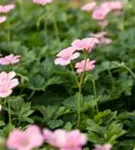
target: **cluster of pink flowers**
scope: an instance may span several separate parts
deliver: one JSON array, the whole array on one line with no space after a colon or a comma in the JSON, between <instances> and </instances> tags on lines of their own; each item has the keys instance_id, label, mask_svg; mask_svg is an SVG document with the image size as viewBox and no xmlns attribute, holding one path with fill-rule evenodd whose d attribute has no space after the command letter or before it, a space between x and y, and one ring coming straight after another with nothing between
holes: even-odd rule
<instances>
[{"instance_id":1,"label":"cluster of pink flowers","mask_svg":"<svg viewBox=\"0 0 135 150\"><path fill-rule=\"evenodd\" d=\"M54 62L57 65L62 65L64 66L70 64L72 60L78 58L80 55L79 51L80 53L81 51L86 53L90 53L95 46L99 43L99 40L97 38L93 37L90 38L78 39L77 39L72 42L71 47L66 48L64 49L56 55L57 57ZM95 60L91 60L87 59L85 60L80 61L82 62L77 62L75 66L77 73L81 73L85 71L89 71L94 69L95 67Z\"/></svg>"},{"instance_id":2,"label":"cluster of pink flowers","mask_svg":"<svg viewBox=\"0 0 135 150\"><path fill-rule=\"evenodd\" d=\"M12 92L12 89L18 85L19 83L18 79L13 77L17 76L16 75L16 73L14 71L7 73L3 71L3 72L0 73L0 97L4 98L5 97L9 96Z\"/></svg>"},{"instance_id":3,"label":"cluster of pink flowers","mask_svg":"<svg viewBox=\"0 0 135 150\"><path fill-rule=\"evenodd\" d=\"M14 9L15 9L15 5L13 4L10 4L6 5L0 5L0 13L7 13ZM2 23L6 21L7 20L7 16L0 16L0 23Z\"/></svg>"},{"instance_id":4,"label":"cluster of pink flowers","mask_svg":"<svg viewBox=\"0 0 135 150\"><path fill-rule=\"evenodd\" d=\"M93 1L89 3L88 3L81 8L81 10L89 12L90 11L92 11L92 18L98 21L98 24L103 28L107 26L108 24L108 20L106 18L109 13L114 11L118 11L122 9L123 9L123 3L119 1L114 1L104 2L99 5L96 5L98 4L94 1ZM94 37L98 39L99 43L99 44L104 45L106 45L112 43L112 40L106 37L107 33L108 32L98 32L100 33L90 34L91 37Z\"/></svg>"},{"instance_id":5,"label":"cluster of pink flowers","mask_svg":"<svg viewBox=\"0 0 135 150\"><path fill-rule=\"evenodd\" d=\"M53 131L46 129L41 130L37 125L29 125L26 130L15 129L10 133L8 138L6 144L9 149L22 150L32 150L32 149L41 147L44 143L46 143L53 147L57 148L60 150L82 150L82 148L87 142L87 138L86 134L82 133L77 129L70 131L66 131L62 129L58 129L54 131ZM111 146L112 147L110 144L107 144L103 145L95 145L95 148L92 150L111 150Z\"/></svg>"},{"instance_id":6,"label":"cluster of pink flowers","mask_svg":"<svg viewBox=\"0 0 135 150\"><path fill-rule=\"evenodd\" d=\"M49 3L53 2L53 0L33 0L33 3L39 4L44 6L45 5Z\"/></svg>"},{"instance_id":7,"label":"cluster of pink flowers","mask_svg":"<svg viewBox=\"0 0 135 150\"><path fill-rule=\"evenodd\" d=\"M60 149L61 150L82 150L82 148L81 147L86 144L87 140L87 136L84 134L79 132L81 131L77 130L74 130L70 132L65 131L61 129L59 129L53 132L47 129L44 129L44 135L45 141L51 145Z\"/></svg>"},{"instance_id":8,"label":"cluster of pink flowers","mask_svg":"<svg viewBox=\"0 0 135 150\"><path fill-rule=\"evenodd\" d=\"M43 145L44 143L44 142L49 144L54 147L58 148L61 150L82 150L82 146L83 146L86 144L87 140L87 136L79 131L80 130L74 130L70 132L60 129L53 131L47 130L49 129L44 129L42 133L40 129L38 126L34 125L30 125L25 131L14 129L10 134L7 140L7 147L11 149L22 150L32 150L33 148L37 148Z\"/></svg>"},{"instance_id":9,"label":"cluster of pink flowers","mask_svg":"<svg viewBox=\"0 0 135 150\"><path fill-rule=\"evenodd\" d=\"M115 11L119 11L119 10L123 9L123 3L119 1L111 1L102 3L100 6L97 6L96 2L93 1L93 2L88 3L81 8L81 10L86 11L93 11L92 14L92 18L99 21L99 25L103 26L103 27L107 25L108 23L106 19L107 15L111 12Z\"/></svg>"}]
</instances>

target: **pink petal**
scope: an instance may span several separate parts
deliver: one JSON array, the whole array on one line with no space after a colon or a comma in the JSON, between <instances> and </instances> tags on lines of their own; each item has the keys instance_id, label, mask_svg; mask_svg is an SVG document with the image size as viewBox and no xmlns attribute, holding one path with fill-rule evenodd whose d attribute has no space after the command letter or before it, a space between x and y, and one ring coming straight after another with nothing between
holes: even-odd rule
<instances>
[{"instance_id":1,"label":"pink petal","mask_svg":"<svg viewBox=\"0 0 135 150\"><path fill-rule=\"evenodd\" d=\"M88 3L81 8L81 10L85 11L89 11L93 10L96 6L96 2L93 1L93 2Z\"/></svg>"},{"instance_id":2,"label":"pink petal","mask_svg":"<svg viewBox=\"0 0 135 150\"><path fill-rule=\"evenodd\" d=\"M9 96L12 92L12 90L11 89L3 90L3 87L0 87L0 97L4 98ZM2 88L2 89L1 90L1 88Z\"/></svg>"},{"instance_id":3,"label":"pink petal","mask_svg":"<svg viewBox=\"0 0 135 150\"><path fill-rule=\"evenodd\" d=\"M15 77L16 75L17 74L13 71L9 72L8 75L9 79L11 79Z\"/></svg>"},{"instance_id":4,"label":"pink petal","mask_svg":"<svg viewBox=\"0 0 135 150\"><path fill-rule=\"evenodd\" d=\"M36 3L41 5L45 5L52 2L54 0L33 0L33 3Z\"/></svg>"},{"instance_id":5,"label":"pink petal","mask_svg":"<svg viewBox=\"0 0 135 150\"><path fill-rule=\"evenodd\" d=\"M1 16L0 19L0 23L2 23L6 21L7 19L7 17L5 16Z\"/></svg>"},{"instance_id":6,"label":"pink petal","mask_svg":"<svg viewBox=\"0 0 135 150\"><path fill-rule=\"evenodd\" d=\"M46 142L52 145L53 146L57 146L56 140L54 136L53 132L47 129L44 129L43 131L45 142Z\"/></svg>"},{"instance_id":7,"label":"pink petal","mask_svg":"<svg viewBox=\"0 0 135 150\"><path fill-rule=\"evenodd\" d=\"M81 54L77 52L75 53L71 56L71 58L72 60L78 58L80 55Z\"/></svg>"},{"instance_id":8,"label":"pink petal","mask_svg":"<svg viewBox=\"0 0 135 150\"><path fill-rule=\"evenodd\" d=\"M66 59L60 58L56 58L54 62L56 65L60 65L65 66L69 64L70 64L70 59L64 60Z\"/></svg>"},{"instance_id":9,"label":"pink petal","mask_svg":"<svg viewBox=\"0 0 135 150\"><path fill-rule=\"evenodd\" d=\"M101 44L107 45L108 44L112 43L112 40L108 38L104 38L101 40Z\"/></svg>"},{"instance_id":10,"label":"pink petal","mask_svg":"<svg viewBox=\"0 0 135 150\"><path fill-rule=\"evenodd\" d=\"M65 147L66 144L68 144L66 139L67 135L67 134L64 130L60 129L59 129L55 131L54 130L54 135L56 138L56 143L58 147Z\"/></svg>"},{"instance_id":11,"label":"pink petal","mask_svg":"<svg viewBox=\"0 0 135 150\"><path fill-rule=\"evenodd\" d=\"M107 144L103 145L95 145L95 149L92 150L111 150L112 146L110 144Z\"/></svg>"},{"instance_id":12,"label":"pink petal","mask_svg":"<svg viewBox=\"0 0 135 150\"><path fill-rule=\"evenodd\" d=\"M12 88L16 87L19 83L18 79L12 79L11 81L10 88Z\"/></svg>"},{"instance_id":13,"label":"pink petal","mask_svg":"<svg viewBox=\"0 0 135 150\"><path fill-rule=\"evenodd\" d=\"M73 45L71 46L78 50L83 50L84 48L82 44L82 41L79 39L77 39L73 41L71 45Z\"/></svg>"},{"instance_id":14,"label":"pink petal","mask_svg":"<svg viewBox=\"0 0 135 150\"><path fill-rule=\"evenodd\" d=\"M42 135L39 127L35 125L29 125L25 132L26 132L26 133L29 138L30 146L31 148L38 147L42 145L44 141L43 135Z\"/></svg>"},{"instance_id":15,"label":"pink petal","mask_svg":"<svg viewBox=\"0 0 135 150\"><path fill-rule=\"evenodd\" d=\"M61 57L66 58L64 57L69 57L75 52L75 48L73 47L70 47L66 48L60 51L57 55L57 57Z\"/></svg>"},{"instance_id":16,"label":"pink petal","mask_svg":"<svg viewBox=\"0 0 135 150\"><path fill-rule=\"evenodd\" d=\"M0 80L5 79L3 78L7 78L7 73L4 71L3 70L0 74Z\"/></svg>"},{"instance_id":17,"label":"pink petal","mask_svg":"<svg viewBox=\"0 0 135 150\"><path fill-rule=\"evenodd\" d=\"M82 148L78 147L80 148L62 148L59 150L82 150Z\"/></svg>"}]
</instances>

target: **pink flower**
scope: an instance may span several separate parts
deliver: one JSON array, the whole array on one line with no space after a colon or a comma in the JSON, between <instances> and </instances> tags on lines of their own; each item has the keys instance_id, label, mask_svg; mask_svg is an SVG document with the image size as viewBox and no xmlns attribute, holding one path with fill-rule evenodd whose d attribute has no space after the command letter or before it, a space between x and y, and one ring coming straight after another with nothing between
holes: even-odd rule
<instances>
[{"instance_id":1,"label":"pink flower","mask_svg":"<svg viewBox=\"0 0 135 150\"><path fill-rule=\"evenodd\" d=\"M90 34L90 36L97 38L99 40L99 44L103 45L107 45L113 42L112 41L112 40L108 38L104 37L107 35L107 32L101 32L94 34Z\"/></svg>"},{"instance_id":2,"label":"pink flower","mask_svg":"<svg viewBox=\"0 0 135 150\"><path fill-rule=\"evenodd\" d=\"M89 35L98 39L98 40L108 34L106 33L108 32L103 31L102 32L96 33L92 33Z\"/></svg>"},{"instance_id":3,"label":"pink flower","mask_svg":"<svg viewBox=\"0 0 135 150\"><path fill-rule=\"evenodd\" d=\"M10 10L15 9L15 5L14 4L11 4L7 5L3 5L5 6L0 5L0 13L8 13Z\"/></svg>"},{"instance_id":4,"label":"pink flower","mask_svg":"<svg viewBox=\"0 0 135 150\"><path fill-rule=\"evenodd\" d=\"M12 93L12 89L18 85L19 83L18 79L14 78L16 75L17 74L13 71L8 73L5 72L1 72L0 75L0 97L1 97L3 98L8 96Z\"/></svg>"},{"instance_id":5,"label":"pink flower","mask_svg":"<svg viewBox=\"0 0 135 150\"><path fill-rule=\"evenodd\" d=\"M15 64L19 62L20 61L20 57L22 56L18 55L14 56L15 55L11 54L10 55L0 58L0 64L3 65Z\"/></svg>"},{"instance_id":6,"label":"pink flower","mask_svg":"<svg viewBox=\"0 0 135 150\"><path fill-rule=\"evenodd\" d=\"M104 37L100 39L100 43L104 45L107 45L112 43L112 40L108 38Z\"/></svg>"},{"instance_id":7,"label":"pink flower","mask_svg":"<svg viewBox=\"0 0 135 150\"><path fill-rule=\"evenodd\" d=\"M95 9L92 14L92 18L96 20L104 20L106 17L111 11L120 10L123 8L122 2L116 1L112 1L110 2L105 2Z\"/></svg>"},{"instance_id":8,"label":"pink flower","mask_svg":"<svg viewBox=\"0 0 135 150\"><path fill-rule=\"evenodd\" d=\"M87 140L87 138L85 134L80 133L80 131L78 130L74 130L70 132L67 132L63 130L59 129L53 132L46 129L45 128L44 133L45 141L55 147L60 148L60 150L82 150L81 147L86 144Z\"/></svg>"},{"instance_id":9,"label":"pink flower","mask_svg":"<svg viewBox=\"0 0 135 150\"><path fill-rule=\"evenodd\" d=\"M0 16L0 23L2 23L6 21L7 19L7 17L5 16Z\"/></svg>"},{"instance_id":10,"label":"pink flower","mask_svg":"<svg viewBox=\"0 0 135 150\"><path fill-rule=\"evenodd\" d=\"M92 18L96 20L104 20L108 14L108 12L109 14L111 10L110 7L109 8L107 4L102 4L102 5L98 7L94 10L92 14Z\"/></svg>"},{"instance_id":11,"label":"pink flower","mask_svg":"<svg viewBox=\"0 0 135 150\"><path fill-rule=\"evenodd\" d=\"M91 61L88 59L84 60L80 61L82 62L77 62L75 66L76 70L77 68L77 73L81 73L85 71L90 71L94 69L95 67L95 63L96 61L95 60L91 60Z\"/></svg>"},{"instance_id":12,"label":"pink flower","mask_svg":"<svg viewBox=\"0 0 135 150\"><path fill-rule=\"evenodd\" d=\"M116 10L120 10L124 7L123 6L122 2L118 1L109 1L111 2L106 2L103 4L107 6L108 4L108 6L111 10L112 11Z\"/></svg>"},{"instance_id":13,"label":"pink flower","mask_svg":"<svg viewBox=\"0 0 135 150\"><path fill-rule=\"evenodd\" d=\"M57 65L64 65L62 66L70 64L71 60L78 58L80 54L77 52L75 52L75 48L71 47L67 47L69 48L64 49L60 52L57 54L57 58L56 58L54 63Z\"/></svg>"},{"instance_id":14,"label":"pink flower","mask_svg":"<svg viewBox=\"0 0 135 150\"><path fill-rule=\"evenodd\" d=\"M44 136L45 142L46 142L52 146L55 146L53 147L57 146L56 141L56 137L54 136L54 132L50 130L46 129L43 130Z\"/></svg>"},{"instance_id":15,"label":"pink flower","mask_svg":"<svg viewBox=\"0 0 135 150\"><path fill-rule=\"evenodd\" d=\"M104 145L95 145L95 148L92 150L111 150L112 146L110 144L106 144Z\"/></svg>"},{"instance_id":16,"label":"pink flower","mask_svg":"<svg viewBox=\"0 0 135 150\"><path fill-rule=\"evenodd\" d=\"M38 126L34 125L30 125L25 131L23 131L16 129L11 132L8 138L7 143L7 147L11 149L22 150L33 150L31 149L39 147L43 144L44 140L44 139L40 131L40 128Z\"/></svg>"},{"instance_id":17,"label":"pink flower","mask_svg":"<svg viewBox=\"0 0 135 150\"><path fill-rule=\"evenodd\" d=\"M76 39L76 40L72 42L72 47L76 49L77 50L84 50L88 52L91 52L93 48L94 48L97 43L99 43L99 41L95 38L87 38L80 40L81 39Z\"/></svg>"},{"instance_id":18,"label":"pink flower","mask_svg":"<svg viewBox=\"0 0 135 150\"><path fill-rule=\"evenodd\" d=\"M81 10L85 11L89 11L88 12L92 10L96 7L96 2L93 1L93 2L88 3L81 8Z\"/></svg>"},{"instance_id":19,"label":"pink flower","mask_svg":"<svg viewBox=\"0 0 135 150\"><path fill-rule=\"evenodd\" d=\"M45 5L49 3L53 2L53 0L33 0L33 3L39 4L44 6Z\"/></svg>"}]
</instances>

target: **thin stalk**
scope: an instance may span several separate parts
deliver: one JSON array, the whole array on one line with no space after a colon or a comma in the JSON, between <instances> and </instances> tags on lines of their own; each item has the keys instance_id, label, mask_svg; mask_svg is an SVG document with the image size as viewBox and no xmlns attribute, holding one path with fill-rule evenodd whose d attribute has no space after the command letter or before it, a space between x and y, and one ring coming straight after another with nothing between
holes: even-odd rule
<instances>
[{"instance_id":1,"label":"thin stalk","mask_svg":"<svg viewBox=\"0 0 135 150\"><path fill-rule=\"evenodd\" d=\"M24 8L21 0L16 0L16 4L17 2L19 6L20 15L23 19L23 11L24 13L23 8Z\"/></svg>"},{"instance_id":2,"label":"thin stalk","mask_svg":"<svg viewBox=\"0 0 135 150\"><path fill-rule=\"evenodd\" d=\"M30 100L32 98L35 93L35 91L32 91L29 97L28 96L28 100Z\"/></svg>"},{"instance_id":3,"label":"thin stalk","mask_svg":"<svg viewBox=\"0 0 135 150\"><path fill-rule=\"evenodd\" d=\"M52 16L53 25L55 30L55 34L58 41L60 40L59 31L57 23L55 18L54 5L52 4L53 5L52 8L53 6L52 11L53 15Z\"/></svg>"},{"instance_id":4,"label":"thin stalk","mask_svg":"<svg viewBox=\"0 0 135 150\"><path fill-rule=\"evenodd\" d=\"M92 80L93 87L94 97L97 98L97 95L95 82L96 81Z\"/></svg>"},{"instance_id":5,"label":"thin stalk","mask_svg":"<svg viewBox=\"0 0 135 150\"><path fill-rule=\"evenodd\" d=\"M84 72L83 70L83 73L81 75L79 85L79 92L77 104L77 115L78 117L77 122L77 126L78 128L80 123L81 117L81 108L80 110L81 106L80 107L81 103L81 97L82 87L84 76ZM84 69L82 69L85 70L86 65L87 61L87 58L84 65Z\"/></svg>"},{"instance_id":6,"label":"thin stalk","mask_svg":"<svg viewBox=\"0 0 135 150\"><path fill-rule=\"evenodd\" d=\"M75 73L75 77L74 75L76 83L79 88L79 82ZM71 63L70 62L70 67L72 71L73 73L74 71L73 64Z\"/></svg>"},{"instance_id":7,"label":"thin stalk","mask_svg":"<svg viewBox=\"0 0 135 150\"><path fill-rule=\"evenodd\" d=\"M11 35L10 30L10 24L8 20L7 22L7 32L8 30L7 39L9 45Z\"/></svg>"},{"instance_id":8,"label":"thin stalk","mask_svg":"<svg viewBox=\"0 0 135 150\"><path fill-rule=\"evenodd\" d=\"M114 89L115 85L115 82L111 72L109 68L108 70L108 74L111 80L112 85L112 89Z\"/></svg>"},{"instance_id":9,"label":"thin stalk","mask_svg":"<svg viewBox=\"0 0 135 150\"><path fill-rule=\"evenodd\" d=\"M81 117L80 112L81 114L81 105L80 107L81 101L81 94L82 90L81 92L81 86L79 86L79 90L77 102L77 127L79 127Z\"/></svg>"},{"instance_id":10,"label":"thin stalk","mask_svg":"<svg viewBox=\"0 0 135 150\"><path fill-rule=\"evenodd\" d=\"M80 110L81 96L81 89L82 81L83 77L82 79L83 76L81 76L80 83L79 82L75 73L75 80L77 84L79 91L78 90L79 94L76 96L78 96L77 99L77 128L79 126L80 122ZM74 69L72 63L70 63L70 66L73 73L74 71ZM83 72L83 74L84 74L84 73Z\"/></svg>"},{"instance_id":11,"label":"thin stalk","mask_svg":"<svg viewBox=\"0 0 135 150\"><path fill-rule=\"evenodd\" d=\"M55 34L58 41L60 40L58 27L57 26L56 20L53 14L53 23L55 31Z\"/></svg>"},{"instance_id":12,"label":"thin stalk","mask_svg":"<svg viewBox=\"0 0 135 150\"><path fill-rule=\"evenodd\" d=\"M5 98L5 100L3 101L7 102L8 108L8 112L9 124L12 124L11 113L11 109L9 101Z\"/></svg>"},{"instance_id":13,"label":"thin stalk","mask_svg":"<svg viewBox=\"0 0 135 150\"><path fill-rule=\"evenodd\" d=\"M121 66L130 72L130 73L133 77L135 80L135 75L131 69L127 66L124 64Z\"/></svg>"},{"instance_id":14,"label":"thin stalk","mask_svg":"<svg viewBox=\"0 0 135 150\"><path fill-rule=\"evenodd\" d=\"M125 23L126 11L127 8L125 7L123 9L122 15L123 13L122 20L122 31L124 31L125 27ZM124 6L128 6L128 4L131 2L128 0L126 2L125 0Z\"/></svg>"},{"instance_id":15,"label":"thin stalk","mask_svg":"<svg viewBox=\"0 0 135 150\"><path fill-rule=\"evenodd\" d=\"M12 124L11 115L11 108L9 102L8 103L8 112L9 120L9 124Z\"/></svg>"},{"instance_id":16,"label":"thin stalk","mask_svg":"<svg viewBox=\"0 0 135 150\"><path fill-rule=\"evenodd\" d=\"M94 95L94 97L97 101L97 94L95 81L93 79L91 80L92 82ZM96 101L96 111L98 112L99 111L98 107L98 103Z\"/></svg>"},{"instance_id":17,"label":"thin stalk","mask_svg":"<svg viewBox=\"0 0 135 150\"><path fill-rule=\"evenodd\" d=\"M42 19L44 19L44 15L43 15L39 17L37 21L36 26L37 32L39 30L40 24Z\"/></svg>"}]
</instances>

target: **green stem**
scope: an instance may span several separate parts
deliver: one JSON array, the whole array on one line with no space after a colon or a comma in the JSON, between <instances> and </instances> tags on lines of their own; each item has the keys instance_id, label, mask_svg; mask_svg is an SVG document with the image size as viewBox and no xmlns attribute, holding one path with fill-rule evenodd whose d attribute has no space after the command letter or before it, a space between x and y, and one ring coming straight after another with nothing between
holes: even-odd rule
<instances>
[{"instance_id":1,"label":"green stem","mask_svg":"<svg viewBox=\"0 0 135 150\"><path fill-rule=\"evenodd\" d=\"M126 7L124 7L123 10L122 14L123 13L122 19L122 23L121 28L123 32L125 28L125 19L126 11ZM128 0L124 2L124 6L128 6L129 2Z\"/></svg>"},{"instance_id":2,"label":"green stem","mask_svg":"<svg viewBox=\"0 0 135 150\"><path fill-rule=\"evenodd\" d=\"M8 30L7 39L9 45L11 35L10 30L10 24L8 20L7 22L7 32Z\"/></svg>"},{"instance_id":3,"label":"green stem","mask_svg":"<svg viewBox=\"0 0 135 150\"><path fill-rule=\"evenodd\" d=\"M19 10L21 18L25 17L24 16L24 10L25 10L22 2L24 2L20 0L16 0L17 5L18 3L19 9Z\"/></svg>"},{"instance_id":4,"label":"green stem","mask_svg":"<svg viewBox=\"0 0 135 150\"><path fill-rule=\"evenodd\" d=\"M35 91L32 91L29 97L28 98L29 101L35 93Z\"/></svg>"},{"instance_id":5,"label":"green stem","mask_svg":"<svg viewBox=\"0 0 135 150\"><path fill-rule=\"evenodd\" d=\"M75 76L75 80L77 84L79 91L78 95L77 96L77 127L79 127L80 121L80 110L81 96L81 91L82 79L83 79L81 75L80 84L77 78L76 73ZM70 63L70 66L73 73L74 71L74 69L72 63Z\"/></svg>"},{"instance_id":6,"label":"green stem","mask_svg":"<svg viewBox=\"0 0 135 150\"><path fill-rule=\"evenodd\" d=\"M99 111L98 107L97 96L96 87L95 80L92 79L93 88L94 96L94 97L96 101L96 111L98 112Z\"/></svg>"},{"instance_id":7,"label":"green stem","mask_svg":"<svg viewBox=\"0 0 135 150\"><path fill-rule=\"evenodd\" d=\"M52 16L53 25L55 30L55 34L58 41L60 40L58 26L55 18L54 5L52 3L53 6L51 7L53 7L51 11L52 11L53 15Z\"/></svg>"},{"instance_id":8,"label":"green stem","mask_svg":"<svg viewBox=\"0 0 135 150\"><path fill-rule=\"evenodd\" d=\"M41 20L44 19L44 15L43 15L39 17L37 21L36 26L37 32L40 26Z\"/></svg>"},{"instance_id":9,"label":"green stem","mask_svg":"<svg viewBox=\"0 0 135 150\"><path fill-rule=\"evenodd\" d=\"M81 116L80 115L81 111L80 107L81 109L80 103L81 105L81 86L79 86L79 90L77 102L77 127L79 127Z\"/></svg>"},{"instance_id":10,"label":"green stem","mask_svg":"<svg viewBox=\"0 0 135 150\"><path fill-rule=\"evenodd\" d=\"M11 115L11 109L9 101L6 101L6 99L4 100L7 102L8 106L8 112L9 124L12 124Z\"/></svg>"},{"instance_id":11,"label":"green stem","mask_svg":"<svg viewBox=\"0 0 135 150\"><path fill-rule=\"evenodd\" d=\"M75 73L75 77L74 75L76 83L79 88L79 83L76 75ZM73 64L71 62L70 65L72 72L74 72Z\"/></svg>"},{"instance_id":12,"label":"green stem","mask_svg":"<svg viewBox=\"0 0 135 150\"><path fill-rule=\"evenodd\" d=\"M135 80L135 75L129 67L124 64L121 66L123 67L130 72L130 73L133 77Z\"/></svg>"},{"instance_id":13,"label":"green stem","mask_svg":"<svg viewBox=\"0 0 135 150\"><path fill-rule=\"evenodd\" d=\"M55 32L56 37L58 41L60 40L59 33L56 21L54 15L53 17L53 21Z\"/></svg>"},{"instance_id":14,"label":"green stem","mask_svg":"<svg viewBox=\"0 0 135 150\"><path fill-rule=\"evenodd\" d=\"M108 74L111 80L112 85L112 89L114 89L115 85L115 82L111 72L109 68L108 70Z\"/></svg>"},{"instance_id":15,"label":"green stem","mask_svg":"<svg viewBox=\"0 0 135 150\"><path fill-rule=\"evenodd\" d=\"M11 115L10 111L11 113L10 104L8 102L8 110L9 120L9 124L12 124L11 121L12 123L11 119Z\"/></svg>"},{"instance_id":16,"label":"green stem","mask_svg":"<svg viewBox=\"0 0 135 150\"><path fill-rule=\"evenodd\" d=\"M81 103L81 99L82 87L84 76L85 71L83 71L83 72L80 78L79 87L79 92L77 104L77 115L78 117L77 122L77 126L78 128L80 123L81 117L81 108L80 110L81 106L80 107ZM82 70L85 70L86 65L87 61L87 58L84 65L84 69Z\"/></svg>"}]
</instances>

